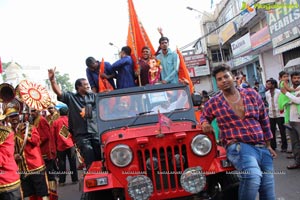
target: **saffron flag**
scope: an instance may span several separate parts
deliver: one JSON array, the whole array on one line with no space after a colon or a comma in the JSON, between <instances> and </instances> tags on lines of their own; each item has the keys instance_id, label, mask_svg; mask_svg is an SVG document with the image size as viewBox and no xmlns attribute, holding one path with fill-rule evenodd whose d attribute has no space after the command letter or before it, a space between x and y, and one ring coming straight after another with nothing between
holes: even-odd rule
<instances>
[{"instance_id":1,"label":"saffron flag","mask_svg":"<svg viewBox=\"0 0 300 200\"><path fill-rule=\"evenodd\" d=\"M166 116L158 111L158 122L161 128L161 126L167 126L169 129L172 123L172 120L170 119Z\"/></svg>"},{"instance_id":2,"label":"saffron flag","mask_svg":"<svg viewBox=\"0 0 300 200\"><path fill-rule=\"evenodd\" d=\"M102 75L105 71L105 65L103 57L100 65L100 66L98 78L99 92L109 91L113 90L113 87L112 86L107 79L101 77L101 73Z\"/></svg>"},{"instance_id":3,"label":"saffron flag","mask_svg":"<svg viewBox=\"0 0 300 200\"><path fill-rule=\"evenodd\" d=\"M136 73L139 69L138 63L138 59L142 56L142 48L147 45L150 49L153 56L155 52L155 51L145 30L142 24L138 19L133 3L133 0L128 0L129 14L129 23L127 40L127 44L132 50L131 56L134 62L134 70Z\"/></svg>"},{"instance_id":4,"label":"saffron flag","mask_svg":"<svg viewBox=\"0 0 300 200\"><path fill-rule=\"evenodd\" d=\"M179 80L184 83L189 85L190 93L193 93L194 92L194 88L191 78L190 78L188 70L184 61L183 55L181 53L177 47L177 50L176 50L179 57L180 62L178 74Z\"/></svg>"}]
</instances>

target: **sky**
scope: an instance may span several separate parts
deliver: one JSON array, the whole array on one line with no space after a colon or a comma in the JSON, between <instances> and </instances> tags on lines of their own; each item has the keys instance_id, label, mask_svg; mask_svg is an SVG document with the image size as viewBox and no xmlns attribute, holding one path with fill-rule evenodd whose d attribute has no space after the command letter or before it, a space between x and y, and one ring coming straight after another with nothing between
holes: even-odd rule
<instances>
[{"instance_id":1,"label":"sky","mask_svg":"<svg viewBox=\"0 0 300 200\"><path fill-rule=\"evenodd\" d=\"M0 23L1 27L0 36L0 55L2 62L7 62L14 61L18 63L22 66L30 66L37 69L40 69L39 73L32 76L47 77L47 69L55 67L62 74L69 74L72 82L79 78L85 78L85 59L91 55L100 61L103 57L105 61L112 63L116 61L116 55L119 49L126 44L129 20L127 0L0 0ZM158 41L160 36L157 31L157 27L162 27L164 35L168 37L170 41L170 48L174 50L186 45L200 37L200 13L186 9L189 6L201 11L211 11L211 0L133 0L134 6L139 19L142 23L151 41L154 48L158 47ZM113 42L114 46L108 45Z\"/></svg>"}]
</instances>

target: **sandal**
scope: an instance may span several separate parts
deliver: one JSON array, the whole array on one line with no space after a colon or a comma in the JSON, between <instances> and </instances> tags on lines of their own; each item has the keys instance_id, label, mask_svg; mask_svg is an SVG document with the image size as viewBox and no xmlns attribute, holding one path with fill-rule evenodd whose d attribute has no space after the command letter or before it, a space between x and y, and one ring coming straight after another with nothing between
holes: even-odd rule
<instances>
[{"instance_id":1,"label":"sandal","mask_svg":"<svg viewBox=\"0 0 300 200\"><path fill-rule=\"evenodd\" d=\"M287 169L300 169L300 164L291 164L293 165L289 165L288 164Z\"/></svg>"}]
</instances>

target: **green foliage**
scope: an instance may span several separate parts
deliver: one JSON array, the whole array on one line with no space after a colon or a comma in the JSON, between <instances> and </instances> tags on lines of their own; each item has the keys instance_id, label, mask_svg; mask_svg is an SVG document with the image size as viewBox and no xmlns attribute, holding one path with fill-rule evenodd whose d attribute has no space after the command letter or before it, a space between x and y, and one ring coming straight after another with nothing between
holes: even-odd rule
<instances>
[{"instance_id":1,"label":"green foliage","mask_svg":"<svg viewBox=\"0 0 300 200\"><path fill-rule=\"evenodd\" d=\"M61 75L60 74L57 70L55 73L55 74L57 85L58 83L61 87L62 91L73 91L73 86L70 82L69 74L65 74ZM48 79L46 81L47 85L50 85L50 83Z\"/></svg>"}]
</instances>

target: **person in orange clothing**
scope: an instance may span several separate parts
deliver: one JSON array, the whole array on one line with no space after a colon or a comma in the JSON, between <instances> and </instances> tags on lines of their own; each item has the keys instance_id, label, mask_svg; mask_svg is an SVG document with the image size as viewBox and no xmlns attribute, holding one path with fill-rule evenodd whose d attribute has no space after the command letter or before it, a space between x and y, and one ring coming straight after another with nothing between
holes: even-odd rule
<instances>
[{"instance_id":1,"label":"person in orange clothing","mask_svg":"<svg viewBox=\"0 0 300 200\"><path fill-rule=\"evenodd\" d=\"M42 116L39 111L33 108L31 108L30 115L31 119L31 123L36 127L38 132L40 136L40 140L41 140L40 146L42 154L46 167L47 177L49 182L50 192L50 198L52 199L57 197L57 185L55 177L54 169L56 156L56 149L55 144L54 137L51 131L51 128L45 117Z\"/></svg>"},{"instance_id":2,"label":"person in orange clothing","mask_svg":"<svg viewBox=\"0 0 300 200\"><path fill-rule=\"evenodd\" d=\"M71 175L72 183L76 184L78 181L78 174L76 166L76 153L72 137L68 129L68 109L67 107L63 107L59 109L60 117L56 120L53 123L53 133L55 140L57 149L57 153L59 169L59 185L62 186L65 184L66 178L66 156L68 156L69 163Z\"/></svg>"},{"instance_id":3,"label":"person in orange clothing","mask_svg":"<svg viewBox=\"0 0 300 200\"><path fill-rule=\"evenodd\" d=\"M18 167L14 158L14 133L10 127L2 126L1 124L0 129L0 199L3 200L21 200L20 183L20 177L18 172ZM5 117L5 115L0 115L0 121L2 121Z\"/></svg>"},{"instance_id":4,"label":"person in orange clothing","mask_svg":"<svg viewBox=\"0 0 300 200\"><path fill-rule=\"evenodd\" d=\"M4 113L7 117L8 124L9 122L14 133L15 148L14 149L14 157L18 165L20 176L21 174L21 185L23 197L30 197L30 199L39 199L48 200L49 196L48 183L46 178L45 165L44 161L42 157L40 146L40 137L36 127L33 126L26 122L24 123L20 123L19 118L19 114L17 108L10 107L6 109Z\"/></svg>"}]
</instances>

